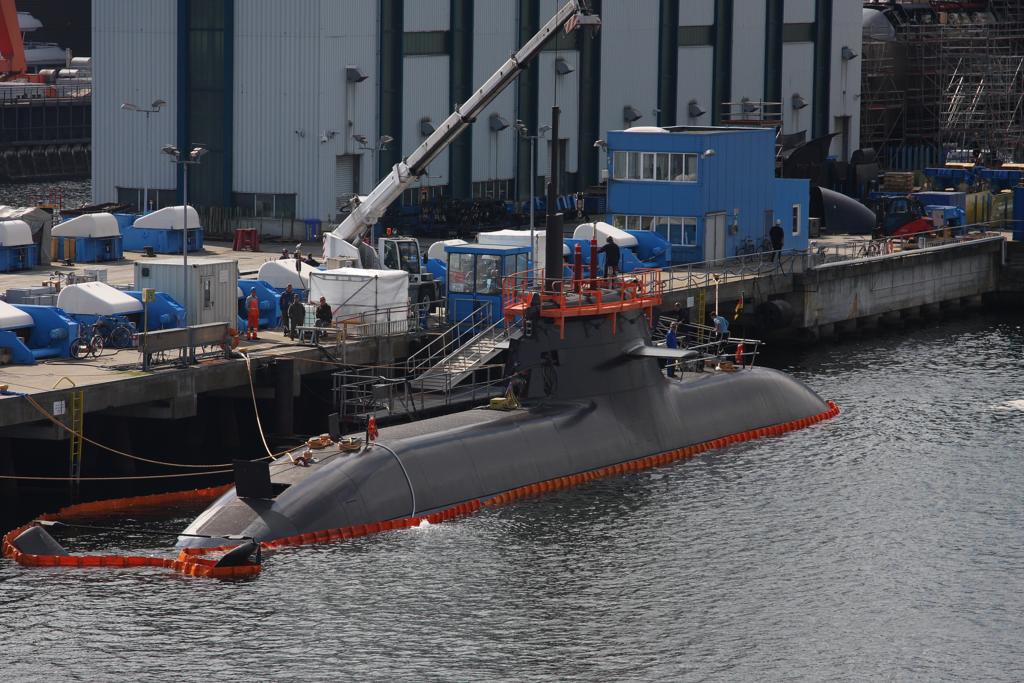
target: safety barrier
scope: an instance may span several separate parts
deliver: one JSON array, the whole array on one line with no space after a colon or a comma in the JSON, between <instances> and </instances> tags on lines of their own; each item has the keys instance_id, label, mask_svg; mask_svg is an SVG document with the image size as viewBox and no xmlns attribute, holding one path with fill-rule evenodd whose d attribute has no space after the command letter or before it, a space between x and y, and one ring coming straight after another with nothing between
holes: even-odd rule
<instances>
[{"instance_id":1,"label":"safety barrier","mask_svg":"<svg viewBox=\"0 0 1024 683\"><path fill-rule=\"evenodd\" d=\"M215 560L181 552L175 559L147 556L119 555L38 555L20 552L12 542L33 524L28 524L4 534L2 541L2 555L25 567L58 567L81 568L111 567L122 568L153 567L170 569L188 576L218 578L242 578L258 574L261 568L259 564L245 564L237 566L217 567ZM50 514L41 515L38 520L57 521L102 515L122 514L127 510L136 510L184 502L197 502L213 500L229 489L230 485L202 489L98 501L72 505Z\"/></svg>"},{"instance_id":2,"label":"safety barrier","mask_svg":"<svg viewBox=\"0 0 1024 683\"><path fill-rule=\"evenodd\" d=\"M533 483L480 499L471 500L440 510L426 514L298 534L262 542L259 547L266 549L316 544L357 538L381 532L416 527L424 522L436 524L467 516L481 508L505 504L521 499L572 487L598 479L660 466L732 444L785 433L810 426L839 415L840 409L833 401L827 401L828 409L818 414L782 423L744 431L677 449L584 472ZM231 550L236 546L227 545L210 548L187 548L180 550L177 559L131 556L43 556L20 553L10 542L30 525L27 525L6 534L3 539L3 555L29 567L128 567L147 566L166 567L190 576L217 578L236 578L256 575L260 570L260 564L250 564L234 567L215 567L216 561L201 556ZM52 517L91 512L119 505L122 512L127 499L138 504L152 504L160 495L101 502L68 507ZM193 500L196 494L218 495L225 487L164 495L169 500ZM88 508L106 503L104 507Z\"/></svg>"}]
</instances>

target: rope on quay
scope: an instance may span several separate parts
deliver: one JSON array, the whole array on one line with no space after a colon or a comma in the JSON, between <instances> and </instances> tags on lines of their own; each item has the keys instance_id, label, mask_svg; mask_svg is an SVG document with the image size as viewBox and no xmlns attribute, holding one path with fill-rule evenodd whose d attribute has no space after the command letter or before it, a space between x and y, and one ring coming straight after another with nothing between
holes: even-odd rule
<instances>
[{"instance_id":1,"label":"rope on quay","mask_svg":"<svg viewBox=\"0 0 1024 683\"><path fill-rule=\"evenodd\" d=\"M27 394L22 394L25 399L41 414L58 427L94 446L123 457L142 462L169 467L203 469L230 467L232 463L200 464L191 464L177 463L147 458L122 451L98 442L76 431L50 413L31 396ZM160 475L164 477L173 475Z\"/></svg>"}]
</instances>

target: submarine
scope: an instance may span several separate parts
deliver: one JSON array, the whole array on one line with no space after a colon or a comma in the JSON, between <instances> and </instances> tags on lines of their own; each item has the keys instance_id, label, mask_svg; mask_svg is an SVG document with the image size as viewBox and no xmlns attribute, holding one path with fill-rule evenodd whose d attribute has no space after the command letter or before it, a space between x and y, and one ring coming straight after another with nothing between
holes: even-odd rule
<instances>
[{"instance_id":1,"label":"submarine","mask_svg":"<svg viewBox=\"0 0 1024 683\"><path fill-rule=\"evenodd\" d=\"M654 310L661 301L661 274L657 269L608 278L581 277L552 281L518 274L504 280L505 321L513 326L504 374L517 389L518 400L500 410L483 407L384 428L357 453L320 449L311 462L297 461L300 449L271 463L263 462L236 465L236 487L225 493L188 526L178 540L178 547L201 548L216 546L225 537L245 537L273 546L275 541L344 528L412 519L455 508L465 509L533 484L590 473L736 435L773 433L770 427L788 424L803 426L837 413L837 409L795 378L773 369L707 358L696 351L655 346L650 339ZM701 371L683 371L681 379L664 376L659 360L700 365ZM546 243L560 249L556 220ZM561 262L561 254L556 251L548 262Z\"/></svg>"}]
</instances>

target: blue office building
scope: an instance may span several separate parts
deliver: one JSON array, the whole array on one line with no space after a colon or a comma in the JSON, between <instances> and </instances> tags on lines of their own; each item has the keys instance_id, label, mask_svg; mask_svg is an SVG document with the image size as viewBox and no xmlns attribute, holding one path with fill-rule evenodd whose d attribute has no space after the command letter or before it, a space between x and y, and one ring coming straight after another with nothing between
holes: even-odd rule
<instances>
[{"instance_id":1,"label":"blue office building","mask_svg":"<svg viewBox=\"0 0 1024 683\"><path fill-rule=\"evenodd\" d=\"M809 180L776 178L775 174L775 129L723 127L651 127L609 132L607 137L608 167L608 222L624 230L653 230L671 243L672 263L701 262L762 250L772 224L778 221L785 232L783 249L806 249L808 241Z\"/></svg>"}]
</instances>

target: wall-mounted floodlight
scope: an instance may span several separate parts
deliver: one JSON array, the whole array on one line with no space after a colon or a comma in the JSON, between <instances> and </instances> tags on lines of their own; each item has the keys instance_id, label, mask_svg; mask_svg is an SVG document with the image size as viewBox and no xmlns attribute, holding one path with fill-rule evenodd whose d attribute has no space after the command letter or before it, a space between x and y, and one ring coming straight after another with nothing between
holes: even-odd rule
<instances>
[{"instance_id":1,"label":"wall-mounted floodlight","mask_svg":"<svg viewBox=\"0 0 1024 683\"><path fill-rule=\"evenodd\" d=\"M348 65L345 67L346 77L346 81L350 83L359 83L367 79L368 75L358 66L352 65Z\"/></svg>"},{"instance_id":2,"label":"wall-mounted floodlight","mask_svg":"<svg viewBox=\"0 0 1024 683\"><path fill-rule=\"evenodd\" d=\"M422 117L419 122L419 132L422 137L428 137L435 132L435 128L430 117Z\"/></svg>"},{"instance_id":3,"label":"wall-mounted floodlight","mask_svg":"<svg viewBox=\"0 0 1024 683\"><path fill-rule=\"evenodd\" d=\"M743 97L741 100L741 109L743 113L753 113L759 110L760 107L752 101L747 97Z\"/></svg>"},{"instance_id":4,"label":"wall-mounted floodlight","mask_svg":"<svg viewBox=\"0 0 1024 683\"><path fill-rule=\"evenodd\" d=\"M391 143L394 142L394 138L391 136L386 134L382 135L379 141L379 148L382 150L386 149L386 146Z\"/></svg>"},{"instance_id":5,"label":"wall-mounted floodlight","mask_svg":"<svg viewBox=\"0 0 1024 683\"><path fill-rule=\"evenodd\" d=\"M687 110L689 118L698 118L704 115L707 112L701 108L696 99L689 101Z\"/></svg>"},{"instance_id":6,"label":"wall-mounted floodlight","mask_svg":"<svg viewBox=\"0 0 1024 683\"><path fill-rule=\"evenodd\" d=\"M546 136L548 132L552 130L552 126L545 124L538 127L537 132L538 136Z\"/></svg>"},{"instance_id":7,"label":"wall-mounted floodlight","mask_svg":"<svg viewBox=\"0 0 1024 683\"><path fill-rule=\"evenodd\" d=\"M808 104L806 100L798 93L794 93L791 98L792 108L795 110L799 110L805 108Z\"/></svg>"},{"instance_id":8,"label":"wall-mounted floodlight","mask_svg":"<svg viewBox=\"0 0 1024 683\"><path fill-rule=\"evenodd\" d=\"M716 156L716 151L710 148L705 150L705 151L701 153L701 158L705 159L710 158Z\"/></svg>"},{"instance_id":9,"label":"wall-mounted floodlight","mask_svg":"<svg viewBox=\"0 0 1024 683\"><path fill-rule=\"evenodd\" d=\"M856 58L859 54L847 46L843 46L841 49L841 57L843 61L849 61Z\"/></svg>"},{"instance_id":10,"label":"wall-mounted floodlight","mask_svg":"<svg viewBox=\"0 0 1024 683\"><path fill-rule=\"evenodd\" d=\"M368 144L368 139L365 135L359 134L353 134L352 137L353 140L364 146Z\"/></svg>"},{"instance_id":11,"label":"wall-mounted floodlight","mask_svg":"<svg viewBox=\"0 0 1024 683\"><path fill-rule=\"evenodd\" d=\"M623 119L627 128L633 123L643 117L642 116L641 112L631 105L625 105L623 109Z\"/></svg>"},{"instance_id":12,"label":"wall-mounted floodlight","mask_svg":"<svg viewBox=\"0 0 1024 683\"><path fill-rule=\"evenodd\" d=\"M562 76L572 73L574 71L574 67L567 62L565 58L559 57L555 59L554 65L555 71L557 75Z\"/></svg>"},{"instance_id":13,"label":"wall-mounted floodlight","mask_svg":"<svg viewBox=\"0 0 1024 683\"><path fill-rule=\"evenodd\" d=\"M594 142L593 146L596 148L601 149L606 149L607 147L607 143L604 139L599 139Z\"/></svg>"},{"instance_id":14,"label":"wall-mounted floodlight","mask_svg":"<svg viewBox=\"0 0 1024 683\"><path fill-rule=\"evenodd\" d=\"M509 127L510 123L497 113L495 112L489 116L489 127L492 132L499 132Z\"/></svg>"}]
</instances>

